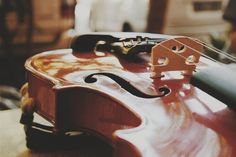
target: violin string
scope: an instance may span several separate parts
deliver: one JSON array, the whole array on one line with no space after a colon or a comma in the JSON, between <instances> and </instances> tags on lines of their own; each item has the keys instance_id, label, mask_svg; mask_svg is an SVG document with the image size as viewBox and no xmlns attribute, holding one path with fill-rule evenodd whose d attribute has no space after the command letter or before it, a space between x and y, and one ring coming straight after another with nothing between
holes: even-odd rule
<instances>
[{"instance_id":1,"label":"violin string","mask_svg":"<svg viewBox=\"0 0 236 157\"><path fill-rule=\"evenodd\" d=\"M223 64L222 63L204 54L202 54L204 53L191 47L173 38L174 39L170 39L173 40L179 43L188 48L201 55L202 55L207 58L215 62L218 62L219 64ZM184 56L179 53L175 53L173 54L177 55L182 58L186 60L187 60L187 57ZM162 44L159 45L161 46L169 51L173 52L172 51L171 49L167 47ZM194 62L190 64L197 65L197 64L198 63ZM199 62L201 62L200 60Z\"/></svg>"},{"instance_id":2,"label":"violin string","mask_svg":"<svg viewBox=\"0 0 236 157\"><path fill-rule=\"evenodd\" d=\"M161 46L169 51L174 52L172 50L165 46L161 44L159 45ZM181 55L178 53L173 53L175 54L182 58L186 60L187 58L182 55Z\"/></svg>"},{"instance_id":3,"label":"violin string","mask_svg":"<svg viewBox=\"0 0 236 157\"><path fill-rule=\"evenodd\" d=\"M207 55L200 51L193 48L188 45L187 45L182 42L175 39L172 39L175 41L190 49L199 54L217 63L222 64L224 64L220 62ZM205 47L206 46L200 43L201 46ZM188 39L192 39L191 40L196 42L194 39L190 38ZM185 59L187 59L186 57Z\"/></svg>"},{"instance_id":4,"label":"violin string","mask_svg":"<svg viewBox=\"0 0 236 157\"><path fill-rule=\"evenodd\" d=\"M236 62L236 57L232 55L230 55L230 54L218 49L219 48L216 48L205 42L201 41L197 39L194 40L197 42L197 43L205 45L206 49L207 47L208 49L213 51L214 52L224 56L230 60L234 62Z\"/></svg>"},{"instance_id":5,"label":"violin string","mask_svg":"<svg viewBox=\"0 0 236 157\"><path fill-rule=\"evenodd\" d=\"M236 57L233 56L227 53L212 46L211 46L205 42L203 42L197 39L187 37L190 39L193 41L194 41L199 44L208 49L212 50L212 52L214 52L220 55L223 55L230 60L234 62L236 62ZM200 54L207 58L212 60L218 63L222 64L222 63L205 54L204 53L197 50L195 51L195 49L175 39L172 40L176 40L175 41L182 44L187 47Z\"/></svg>"},{"instance_id":6,"label":"violin string","mask_svg":"<svg viewBox=\"0 0 236 157\"><path fill-rule=\"evenodd\" d=\"M214 51L215 52L219 54L224 54L222 55L227 56L228 59L228 56L230 60L232 58L236 59L236 57L233 56L228 53L226 53L226 52L219 49L213 46L206 42L196 39L194 39L195 41L196 42L203 45L207 48Z\"/></svg>"}]
</instances>

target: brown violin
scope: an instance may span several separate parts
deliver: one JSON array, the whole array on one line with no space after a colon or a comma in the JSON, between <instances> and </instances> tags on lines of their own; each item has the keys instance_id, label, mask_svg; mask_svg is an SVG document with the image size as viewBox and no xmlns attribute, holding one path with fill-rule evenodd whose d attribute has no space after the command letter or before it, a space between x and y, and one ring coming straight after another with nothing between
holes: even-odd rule
<instances>
[{"instance_id":1,"label":"brown violin","mask_svg":"<svg viewBox=\"0 0 236 157\"><path fill-rule=\"evenodd\" d=\"M114 150L113 157L178 157L182 156L195 157L202 156L217 157L221 156L230 157L236 153L236 117L234 105L236 105L236 88L234 67L226 66L204 55L204 51L207 45L199 40L187 37L140 33L98 33L82 35L74 39L70 49L64 49L40 53L28 59L25 64L28 84L23 89L23 123L32 124L32 116L35 111L52 124L51 129L52 134L63 134L70 132L82 131L95 136L110 144ZM31 116L31 121L26 118Z\"/></svg>"}]
</instances>

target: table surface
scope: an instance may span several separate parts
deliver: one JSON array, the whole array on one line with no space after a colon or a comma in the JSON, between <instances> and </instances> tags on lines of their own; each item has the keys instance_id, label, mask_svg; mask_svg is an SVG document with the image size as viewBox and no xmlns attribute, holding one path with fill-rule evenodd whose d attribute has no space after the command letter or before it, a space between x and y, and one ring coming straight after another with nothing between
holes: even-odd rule
<instances>
[{"instance_id":1,"label":"table surface","mask_svg":"<svg viewBox=\"0 0 236 157\"><path fill-rule=\"evenodd\" d=\"M111 150L109 146L107 145L102 145L97 142L96 143L84 146L78 146L72 150L40 151L35 151L29 150L26 146L25 134L24 132L23 125L20 124L19 121L21 114L21 110L19 109L13 109L15 110L0 111L0 156L7 157L29 157L27 156L34 157L68 157L66 156L75 157L73 156L80 157L108 157L112 156Z\"/></svg>"},{"instance_id":2,"label":"table surface","mask_svg":"<svg viewBox=\"0 0 236 157\"><path fill-rule=\"evenodd\" d=\"M35 151L29 150L26 146L25 134L24 132L23 125L19 123L19 121L21 114L21 109L12 109L14 110L0 111L0 157L69 157L111 157L113 151L111 147L100 140L93 138L84 138L85 136L79 136L79 142L70 150L39 151ZM216 131L222 139L224 139L226 145L221 145L221 150L227 150L230 152L221 152L224 154L231 153L224 156L235 156L236 150L236 136L235 134L236 128L235 120L236 118L236 113L230 110L226 109L219 112L215 113L215 116L209 116L213 122L217 122L210 124L210 120L206 125L214 130L211 131ZM199 121L205 122L204 117L198 117ZM35 120L42 122L36 115ZM224 124L224 127L217 127L218 123L220 125ZM214 141L210 143L214 145Z\"/></svg>"}]
</instances>

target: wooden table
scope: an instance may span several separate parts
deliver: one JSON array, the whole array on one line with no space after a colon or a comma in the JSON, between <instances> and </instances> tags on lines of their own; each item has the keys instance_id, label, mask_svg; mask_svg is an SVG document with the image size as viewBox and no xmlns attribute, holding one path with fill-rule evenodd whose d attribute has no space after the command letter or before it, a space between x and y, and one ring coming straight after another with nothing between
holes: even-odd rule
<instances>
[{"instance_id":1,"label":"wooden table","mask_svg":"<svg viewBox=\"0 0 236 157\"><path fill-rule=\"evenodd\" d=\"M19 123L19 118L20 120L21 113L20 109L13 109L15 110L0 111L0 156L3 157L68 157L66 156L75 157L108 157L112 156L112 151L110 147L109 146L98 141L98 142L91 143L88 145L78 145L78 148L71 150L67 150L45 151L35 151L29 150L26 146L25 134L24 132L23 125Z\"/></svg>"}]
</instances>

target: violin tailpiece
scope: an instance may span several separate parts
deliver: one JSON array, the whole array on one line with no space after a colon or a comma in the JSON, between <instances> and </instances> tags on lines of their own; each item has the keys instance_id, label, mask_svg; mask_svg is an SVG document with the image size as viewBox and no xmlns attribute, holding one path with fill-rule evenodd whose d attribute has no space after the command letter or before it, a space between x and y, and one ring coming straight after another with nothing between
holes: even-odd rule
<instances>
[{"instance_id":1,"label":"violin tailpiece","mask_svg":"<svg viewBox=\"0 0 236 157\"><path fill-rule=\"evenodd\" d=\"M163 72L172 71L179 71L183 72L183 75L189 75L191 76L196 67L196 65L199 61L200 56L203 51L203 46L192 39L187 37L176 37L178 38L171 39L161 42L157 44L152 48L151 57L151 77L154 78L158 78L162 77Z\"/></svg>"}]
</instances>

